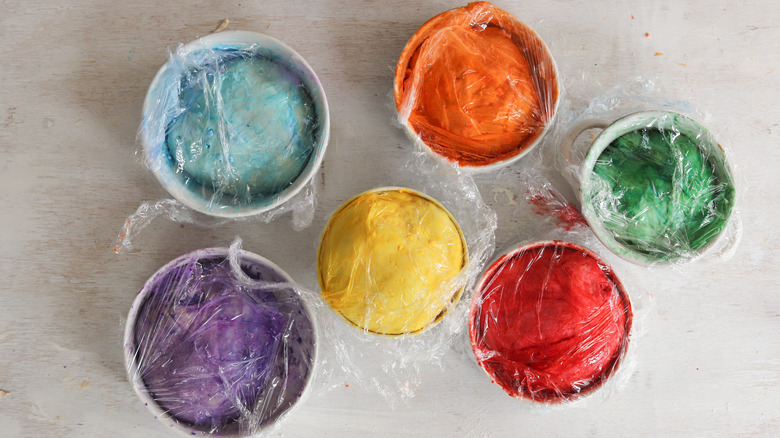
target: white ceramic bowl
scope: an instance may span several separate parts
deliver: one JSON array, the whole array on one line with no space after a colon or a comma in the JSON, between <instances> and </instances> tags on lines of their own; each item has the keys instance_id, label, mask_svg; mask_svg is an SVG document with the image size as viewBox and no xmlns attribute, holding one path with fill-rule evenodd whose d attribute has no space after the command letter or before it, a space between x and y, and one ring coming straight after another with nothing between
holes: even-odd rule
<instances>
[{"instance_id":1,"label":"white ceramic bowl","mask_svg":"<svg viewBox=\"0 0 780 438\"><path fill-rule=\"evenodd\" d=\"M462 168L477 173L494 171L519 160L540 144L554 122L561 99L561 88L557 66L549 49L540 36L534 30L506 11L501 10L486 2L473 2L466 6L445 11L433 17L421 26L409 40L403 50L396 65L394 80L394 100L404 132L420 147L433 156L458 165ZM536 83L545 85L543 95L539 97L544 101L543 109L548 115L547 123L541 128L533 140L523 145L504 158L485 164L471 164L459 163L451 157L440 154L424 141L408 120L411 109L408 102L408 91L404 88L405 76L419 49L427 40L431 31L454 17L473 15L471 25L481 20L486 22L478 25L503 27L507 26L504 30L511 33L513 28L519 32L512 37L527 55L539 63L531 70ZM484 99L495 99L495 96L484 96ZM411 91L412 96L418 92Z\"/></svg>"},{"instance_id":2,"label":"white ceramic bowl","mask_svg":"<svg viewBox=\"0 0 780 438\"><path fill-rule=\"evenodd\" d=\"M290 47L270 36L246 31L225 31L208 35L191 42L178 49L173 58L164 64L154 78L147 93L143 108L143 119L139 135L145 155L146 162L166 191L183 204L202 213L222 217L241 217L265 212L285 202L300 191L311 179L319 168L323 159L329 138L330 126L328 104L321 83L308 63ZM214 196L213 189L200 184L187 176L185 172L179 171L166 146L166 129L176 115L171 113L176 107L182 75L198 65L203 58L197 54L216 50L239 50L248 51L284 64L290 70L299 76L312 99L319 125L318 133L310 159L299 176L287 187L273 195L253 201L247 204L227 202L228 196Z\"/></svg>"},{"instance_id":3,"label":"white ceramic bowl","mask_svg":"<svg viewBox=\"0 0 780 438\"><path fill-rule=\"evenodd\" d=\"M690 117L670 111L644 111L627 115L613 121L596 121L583 129L580 133L592 128L604 129L593 141L586 155L579 172L580 187L578 193L581 202L583 215L599 240L611 251L622 258L633 263L644 266L682 261L691 261L701 256L722 238L732 215L735 199L734 180L723 149L711 132ZM665 258L646 254L618 241L613 234L600 219L591 200L595 188L591 178L597 160L608 146L616 139L626 134L644 128L655 128L660 130L675 131L697 141L699 148L713 168L715 177L731 187L727 195L729 204L726 208L724 224L720 232L701 248L690 253L670 254Z\"/></svg>"},{"instance_id":4,"label":"white ceramic bowl","mask_svg":"<svg viewBox=\"0 0 780 438\"><path fill-rule=\"evenodd\" d=\"M136 341L136 330L139 314L145 302L154 290L157 282L163 279L169 272L194 260L227 260L229 248L207 248L193 251L183 255L160 268L146 283L135 299L128 314L124 335L125 364L128 377L137 395L157 419L171 428L187 436L209 436L210 432L199 429L177 419L162 408L152 396L141 376L139 369ZM311 305L301 298L300 303L303 316L311 322L312 336L310 348L310 363L307 377L300 387L292 385L285 387L276 406L259 421L252 422L252 431L239 430L237 426L227 431L218 432L218 436L228 438L249 436L273 428L281 418L286 417L298 407L301 401L306 399L311 389L313 378L317 370L318 350L318 327ZM256 254L243 250L238 254L244 271L259 273L279 279L283 282L292 283L292 278L274 263Z\"/></svg>"},{"instance_id":5,"label":"white ceramic bowl","mask_svg":"<svg viewBox=\"0 0 780 438\"><path fill-rule=\"evenodd\" d=\"M536 403L543 403L552 404L569 402L588 395L600 388L613 376L621 365L629 345L634 317L630 298L623 285L613 270L594 252L578 244L565 241L537 241L520 245L507 251L503 251L489 263L487 267L481 275L475 288L469 312L469 341L471 349L471 358L493 382L513 398L520 399ZM601 375L580 390L562 392L539 399L534 398L527 392L519 393L513 392L507 389L510 383L506 381L500 381L499 377L492 372L486 364L486 358L479 358L477 351L480 347L476 339L489 328L478 328L476 321L480 316L484 295L494 279L499 276L507 263L529 251L546 250L557 251L562 249L573 250L594 261L608 272L607 276L613 284L617 295L624 305L626 317L625 331L622 344L613 362L611 367L602 370ZM594 356L594 361L602 358ZM520 277L519 282L524 281Z\"/></svg>"}]
</instances>

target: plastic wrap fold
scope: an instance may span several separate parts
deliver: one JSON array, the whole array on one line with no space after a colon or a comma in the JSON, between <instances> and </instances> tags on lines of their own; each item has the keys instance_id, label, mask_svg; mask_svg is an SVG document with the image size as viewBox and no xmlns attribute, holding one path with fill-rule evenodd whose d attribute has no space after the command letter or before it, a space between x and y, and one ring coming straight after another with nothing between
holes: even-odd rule
<instances>
[{"instance_id":1,"label":"plastic wrap fold","mask_svg":"<svg viewBox=\"0 0 780 438\"><path fill-rule=\"evenodd\" d=\"M422 152L415 152L412 159L394 176L394 183L404 187L381 187L367 191L348 200L332 214L323 232L319 247L317 269L322 298L333 311L335 348L348 382L376 389L392 403L412 396L420 381L421 365L437 363L464 331L468 304L469 288L494 248L495 214L482 201L473 179L454 166L437 160Z\"/></svg>"}]
</instances>

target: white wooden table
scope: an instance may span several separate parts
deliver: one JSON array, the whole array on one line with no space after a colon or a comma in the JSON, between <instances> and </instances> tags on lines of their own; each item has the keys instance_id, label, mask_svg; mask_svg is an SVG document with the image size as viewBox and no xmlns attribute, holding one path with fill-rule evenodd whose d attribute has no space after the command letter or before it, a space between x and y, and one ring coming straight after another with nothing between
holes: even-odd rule
<instances>
[{"instance_id":1,"label":"white wooden table","mask_svg":"<svg viewBox=\"0 0 780 438\"><path fill-rule=\"evenodd\" d=\"M243 237L245 248L269 257L306 286L315 287L315 243L329 214L342 202L362 190L393 182L394 169L404 162L412 145L395 125L391 96L393 67L407 39L429 17L460 4L441 1L349 2L340 0L194 1L4 1L0 5L0 391L0 437L162 437L174 435L148 413L126 380L121 343L124 320L136 292L158 267L191 249L228 244L236 234ZM442 367L423 367L416 397L391 409L380 395L345 379L315 393L276 434L283 436L773 436L780 434L780 289L778 285L780 121L780 9L775 2L680 1L668 2L573 1L531 2L509 0L496 4L533 26L548 44L575 99L638 76L654 79L665 95L694 103L710 115L709 124L724 138L748 184L740 207L745 234L732 262L718 265L697 265L682 273L644 269L623 264L618 267L654 296L654 305L637 344L637 371L622 390L595 404L556 410L533 409L502 394L460 350L446 354ZM210 229L158 219L135 239L136 252L116 256L111 250L123 221L143 201L166 196L137 158L136 136L144 93L170 48L213 30L226 17L231 28L264 32L288 43L306 58L321 78L331 105L332 135L322 174L320 198L312 226L296 233L285 216L269 224L240 222ZM530 238L520 188L509 198L495 183L481 181L481 193L498 215L498 243Z\"/></svg>"}]
</instances>

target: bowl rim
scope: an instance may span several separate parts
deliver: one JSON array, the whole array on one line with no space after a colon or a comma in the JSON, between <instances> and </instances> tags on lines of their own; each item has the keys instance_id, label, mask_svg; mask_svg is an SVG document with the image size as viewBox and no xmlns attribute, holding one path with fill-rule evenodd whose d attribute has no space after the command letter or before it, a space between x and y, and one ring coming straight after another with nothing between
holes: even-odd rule
<instances>
[{"instance_id":1,"label":"bowl rim","mask_svg":"<svg viewBox=\"0 0 780 438\"><path fill-rule=\"evenodd\" d=\"M151 275L135 298L130 308L125 325L123 340L126 373L135 393L157 420L189 437L194 434L211 436L211 434L180 421L166 411L151 397L138 371L135 349L135 331L139 312L143 304L152 292L152 287L160 277L175 268L193 260L228 258L231 249L223 246L193 250L170 261ZM319 325L311 304L301 296L301 308L312 324L312 332L311 365L308 377L300 396L286 409L273 415L277 416L254 432L266 431L275 426L280 420L295 411L308 396L312 389L319 358ZM265 267L277 274L289 283L294 283L293 279L277 265L263 256L241 249L239 253L241 260ZM231 438L244 438L255 434L244 435L239 432L233 433L220 433L220 436Z\"/></svg>"},{"instance_id":2,"label":"bowl rim","mask_svg":"<svg viewBox=\"0 0 780 438\"><path fill-rule=\"evenodd\" d=\"M149 165L155 177L167 192L181 203L199 212L216 217L232 218L256 215L273 209L284 203L301 191L304 186L312 179L321 166L330 139L330 118L329 105L321 82L308 62L297 52L289 46L276 38L260 33L241 30L232 30L209 34L191 41L181 46L177 53L186 56L203 50L218 49L222 44L246 48L273 48L280 51L282 56L300 69L299 74L316 106L321 125L321 133L314 146L312 155L307 164L292 184L274 195L257 203L237 206L214 204L200 196L196 195L176 178L167 177L169 172L164 172L160 164ZM147 114L157 103L153 93L162 84L168 74L171 60L169 59L160 68L155 75L146 93L142 110L142 124L139 134L146 163L154 163L159 159L153 155L156 148L163 148L164 145L151 144L150 136L145 125Z\"/></svg>"}]
</instances>

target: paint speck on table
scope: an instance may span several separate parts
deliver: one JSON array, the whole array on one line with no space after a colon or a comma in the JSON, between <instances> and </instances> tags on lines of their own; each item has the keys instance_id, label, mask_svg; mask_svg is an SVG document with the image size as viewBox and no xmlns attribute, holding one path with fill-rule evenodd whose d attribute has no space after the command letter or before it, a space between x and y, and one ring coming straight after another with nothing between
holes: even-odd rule
<instances>
[{"instance_id":1,"label":"paint speck on table","mask_svg":"<svg viewBox=\"0 0 780 438\"><path fill-rule=\"evenodd\" d=\"M584 217L578 209L557 195L552 193L545 194L541 193L533 193L529 191L527 199L532 204L534 213L553 217L556 221L558 226L565 230L570 231L579 226L588 226L587 222Z\"/></svg>"},{"instance_id":2,"label":"paint speck on table","mask_svg":"<svg viewBox=\"0 0 780 438\"><path fill-rule=\"evenodd\" d=\"M12 393L9 391L0 389L0 398L2 398L6 397Z\"/></svg>"},{"instance_id":3,"label":"paint speck on table","mask_svg":"<svg viewBox=\"0 0 780 438\"><path fill-rule=\"evenodd\" d=\"M7 116L5 121L3 125L6 129L7 128L23 123L17 119L16 116L17 107L9 107L7 110Z\"/></svg>"}]
</instances>

